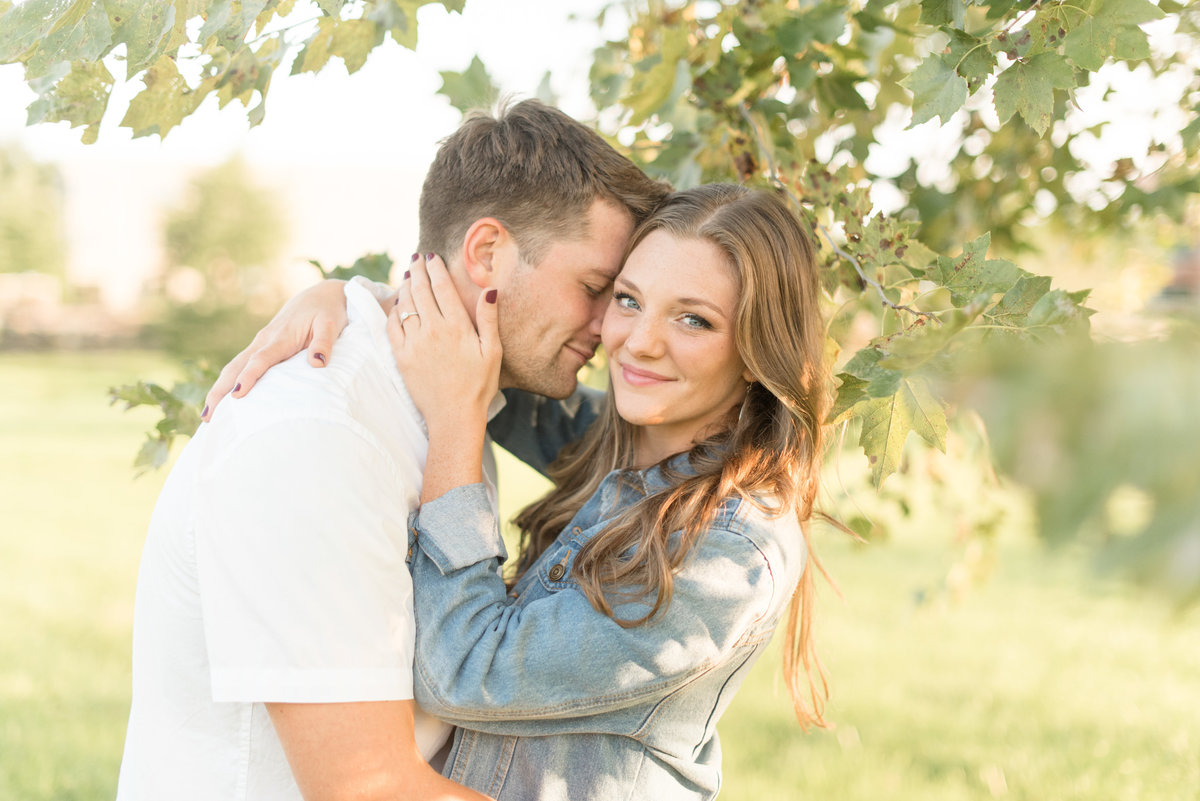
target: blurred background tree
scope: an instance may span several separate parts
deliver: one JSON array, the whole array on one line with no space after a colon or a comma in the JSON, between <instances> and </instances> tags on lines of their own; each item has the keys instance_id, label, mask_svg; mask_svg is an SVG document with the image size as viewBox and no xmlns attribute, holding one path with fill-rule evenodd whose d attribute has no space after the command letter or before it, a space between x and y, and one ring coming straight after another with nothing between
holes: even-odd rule
<instances>
[{"instance_id":1,"label":"blurred background tree","mask_svg":"<svg viewBox=\"0 0 1200 801\"><path fill-rule=\"evenodd\" d=\"M21 149L10 146L0 148L0 273L37 272L62 279L66 256L62 222L64 196L62 182L56 167L37 162Z\"/></svg>"},{"instance_id":2,"label":"blurred background tree","mask_svg":"<svg viewBox=\"0 0 1200 801\"><path fill-rule=\"evenodd\" d=\"M244 164L237 158L194 177L180 206L168 212L162 228L166 263L155 293L161 306L159 321L153 326L152 336L172 355L222 364L238 352L278 307L284 295L276 270L285 236L285 218L274 195L252 183Z\"/></svg>"}]
</instances>

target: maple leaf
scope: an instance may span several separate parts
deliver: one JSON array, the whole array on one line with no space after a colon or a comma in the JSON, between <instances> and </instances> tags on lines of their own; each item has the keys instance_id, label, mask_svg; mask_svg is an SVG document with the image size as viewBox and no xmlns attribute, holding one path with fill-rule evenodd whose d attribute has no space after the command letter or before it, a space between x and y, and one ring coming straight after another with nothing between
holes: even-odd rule
<instances>
[{"instance_id":1,"label":"maple leaf","mask_svg":"<svg viewBox=\"0 0 1200 801\"><path fill-rule=\"evenodd\" d=\"M869 460L874 486L879 487L886 478L898 469L904 446L910 432L914 432L931 445L944 451L947 426L945 408L932 392L926 380L920 377L910 377L903 380L894 395L864 401L857 406L862 423L859 442Z\"/></svg>"},{"instance_id":2,"label":"maple leaf","mask_svg":"<svg viewBox=\"0 0 1200 801\"><path fill-rule=\"evenodd\" d=\"M954 305L963 306L982 294L990 295L999 292L1007 292L1017 281L1022 272L1013 264L1005 260L989 260L984 258L990 243L990 233L986 233L964 247L963 252L958 258L938 257L937 264L931 271L930 278L937 281L950 290Z\"/></svg>"},{"instance_id":3,"label":"maple leaf","mask_svg":"<svg viewBox=\"0 0 1200 801\"><path fill-rule=\"evenodd\" d=\"M928 56L910 75L900 82L913 92L913 113L909 128L923 123L936 116L941 119L942 124L946 124L961 107L968 95L968 81L956 72L954 60L942 53Z\"/></svg>"},{"instance_id":4,"label":"maple leaf","mask_svg":"<svg viewBox=\"0 0 1200 801\"><path fill-rule=\"evenodd\" d=\"M454 107L464 112L474 108L485 107L495 101L498 91L481 60L475 56L466 70L460 73L451 71L440 71L443 83L438 93L446 96Z\"/></svg>"},{"instance_id":5,"label":"maple leaf","mask_svg":"<svg viewBox=\"0 0 1200 801\"><path fill-rule=\"evenodd\" d=\"M1031 58L1027 61L1016 61L999 75L994 90L995 107L1001 124L1008 122L1016 112L1040 135L1045 133L1053 117L1054 90L1070 90L1077 84L1074 72L1069 63L1061 56L1054 52L1045 52Z\"/></svg>"}]
</instances>

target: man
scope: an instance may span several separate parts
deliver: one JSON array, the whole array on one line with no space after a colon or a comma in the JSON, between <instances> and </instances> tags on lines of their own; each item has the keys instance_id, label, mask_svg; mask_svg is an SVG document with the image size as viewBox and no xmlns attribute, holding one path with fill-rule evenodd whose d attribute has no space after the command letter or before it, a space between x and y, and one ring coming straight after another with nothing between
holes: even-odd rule
<instances>
[{"instance_id":1,"label":"man","mask_svg":"<svg viewBox=\"0 0 1200 801\"><path fill-rule=\"evenodd\" d=\"M406 569L408 513L416 506L427 443L423 426L395 368L385 329L386 315L365 286L353 281L346 289L349 324L337 342L337 358L320 370L296 357L265 376L252 396L226 401L180 455L155 508L143 558L135 607L133 701L118 791L118 800L484 798L443 778L426 763L446 740L447 726L422 715L412 701L413 625L410 577ZM471 117L442 145L426 179L421 198L421 249L444 257L465 305L473 311L482 291L497 289L503 361L500 384L564 398L597 345L607 286L616 274L633 226L666 192L585 127L549 107L527 100L495 118ZM311 357L325 364L328 350Z\"/></svg>"}]
</instances>

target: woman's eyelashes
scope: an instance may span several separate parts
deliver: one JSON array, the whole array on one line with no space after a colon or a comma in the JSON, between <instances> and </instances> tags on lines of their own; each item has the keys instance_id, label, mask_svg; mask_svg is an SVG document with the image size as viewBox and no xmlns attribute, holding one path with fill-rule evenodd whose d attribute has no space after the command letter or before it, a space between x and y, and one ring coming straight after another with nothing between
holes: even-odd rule
<instances>
[{"instance_id":1,"label":"woman's eyelashes","mask_svg":"<svg viewBox=\"0 0 1200 801\"><path fill-rule=\"evenodd\" d=\"M621 291L615 291L613 295L614 302L621 308L625 309L636 310L640 309L640 306L634 298L628 293Z\"/></svg>"},{"instance_id":2,"label":"woman's eyelashes","mask_svg":"<svg viewBox=\"0 0 1200 801\"><path fill-rule=\"evenodd\" d=\"M676 318L687 328L695 330L712 330L714 327L710 321L699 314L691 312L683 312ZM619 308L632 311L639 311L641 307L637 300L627 292L617 291L613 294L614 301Z\"/></svg>"},{"instance_id":3,"label":"woman's eyelashes","mask_svg":"<svg viewBox=\"0 0 1200 801\"><path fill-rule=\"evenodd\" d=\"M700 330L709 330L713 328L712 324L702 316L692 313L684 313L680 318L684 323L688 327Z\"/></svg>"}]
</instances>

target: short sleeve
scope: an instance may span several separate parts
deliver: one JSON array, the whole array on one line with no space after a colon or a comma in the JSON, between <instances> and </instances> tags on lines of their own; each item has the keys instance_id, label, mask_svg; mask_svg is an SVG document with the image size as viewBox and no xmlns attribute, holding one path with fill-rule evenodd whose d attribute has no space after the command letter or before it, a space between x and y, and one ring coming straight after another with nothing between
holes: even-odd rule
<instances>
[{"instance_id":1,"label":"short sleeve","mask_svg":"<svg viewBox=\"0 0 1200 801\"><path fill-rule=\"evenodd\" d=\"M408 506L415 500L416 486L406 487L394 464L365 433L332 421L299 420L274 424L233 447L198 483L196 554L204 626L215 702L339 702L411 699L414 634L411 579L406 566Z\"/></svg>"}]
</instances>

